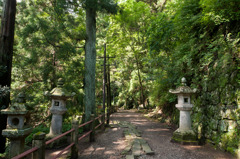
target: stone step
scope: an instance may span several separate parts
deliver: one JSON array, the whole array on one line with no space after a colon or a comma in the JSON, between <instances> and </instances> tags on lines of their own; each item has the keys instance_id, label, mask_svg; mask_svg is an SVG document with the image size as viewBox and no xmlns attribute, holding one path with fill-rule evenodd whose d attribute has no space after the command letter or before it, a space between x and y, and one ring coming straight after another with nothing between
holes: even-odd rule
<instances>
[{"instance_id":1,"label":"stone step","mask_svg":"<svg viewBox=\"0 0 240 159\"><path fill-rule=\"evenodd\" d=\"M121 154L124 155L126 155L129 151L130 153L130 151L132 147L132 142L128 142L128 146L123 150Z\"/></svg>"},{"instance_id":2,"label":"stone step","mask_svg":"<svg viewBox=\"0 0 240 159\"><path fill-rule=\"evenodd\" d=\"M141 132L136 129L129 129L129 132L135 134L135 136L140 137L141 137L140 133Z\"/></svg>"},{"instance_id":3,"label":"stone step","mask_svg":"<svg viewBox=\"0 0 240 159\"><path fill-rule=\"evenodd\" d=\"M136 140L133 141L132 149L132 153L133 155L138 157L139 156L141 155L141 149L140 142Z\"/></svg>"},{"instance_id":4,"label":"stone step","mask_svg":"<svg viewBox=\"0 0 240 159\"><path fill-rule=\"evenodd\" d=\"M147 143L145 142L147 141L142 138L138 138L139 142L142 144Z\"/></svg>"},{"instance_id":5,"label":"stone step","mask_svg":"<svg viewBox=\"0 0 240 159\"><path fill-rule=\"evenodd\" d=\"M142 148L144 152L148 155L153 155L154 153L154 151L152 151L148 144L145 142L146 143L141 143Z\"/></svg>"},{"instance_id":6,"label":"stone step","mask_svg":"<svg viewBox=\"0 0 240 159\"><path fill-rule=\"evenodd\" d=\"M126 159L134 159L134 155L126 155Z\"/></svg>"}]
</instances>

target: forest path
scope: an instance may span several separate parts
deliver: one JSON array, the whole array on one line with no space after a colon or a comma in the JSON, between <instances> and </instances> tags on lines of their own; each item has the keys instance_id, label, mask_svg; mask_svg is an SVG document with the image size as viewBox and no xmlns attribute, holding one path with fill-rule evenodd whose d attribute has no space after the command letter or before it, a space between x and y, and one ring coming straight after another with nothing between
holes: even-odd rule
<instances>
[{"instance_id":1,"label":"forest path","mask_svg":"<svg viewBox=\"0 0 240 159\"><path fill-rule=\"evenodd\" d=\"M96 137L96 142L90 143L86 140L79 143L79 158L84 159L119 159L126 158L124 151L127 147L129 145L129 141L125 139L124 134L127 134L123 132L128 128L124 126L121 126L121 123L129 123L136 126L137 131L139 131L143 140L149 145L154 154L148 155L142 152L141 151L138 159L235 159L230 154L217 150L216 150L209 145L200 146L196 146L182 145L170 142L172 136L173 130L169 129L167 125L163 123L152 121L144 117L142 114L134 112L133 110L120 110L120 111L111 115L110 124L113 125L111 128L107 128L104 133L99 133ZM128 155L129 159L132 157Z\"/></svg>"}]
</instances>

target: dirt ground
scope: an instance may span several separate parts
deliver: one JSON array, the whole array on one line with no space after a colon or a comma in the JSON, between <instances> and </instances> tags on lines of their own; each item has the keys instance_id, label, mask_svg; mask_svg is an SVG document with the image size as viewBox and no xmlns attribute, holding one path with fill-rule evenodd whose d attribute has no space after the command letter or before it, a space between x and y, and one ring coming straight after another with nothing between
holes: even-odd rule
<instances>
[{"instance_id":1,"label":"dirt ground","mask_svg":"<svg viewBox=\"0 0 240 159\"><path fill-rule=\"evenodd\" d=\"M230 154L219 150L215 150L212 146L208 145L200 146L196 146L182 145L170 142L172 136L173 130L168 128L166 124L153 121L146 118L141 114L130 110L122 110L118 112L111 115L110 124L116 124L116 122L125 121L129 122L137 126L137 129L141 131L142 138L147 141L150 147L154 152L154 155L147 155L143 154L137 158L140 159L237 159L234 157ZM124 137L123 131L127 128L116 126L112 128L107 128L104 133L99 132L96 137L96 141L91 143L88 140L88 138L80 142L78 146L79 150L79 159L121 159L126 157L121 154L128 144ZM47 159L53 155L53 152L48 152ZM54 152L55 154L58 152Z\"/></svg>"}]
</instances>

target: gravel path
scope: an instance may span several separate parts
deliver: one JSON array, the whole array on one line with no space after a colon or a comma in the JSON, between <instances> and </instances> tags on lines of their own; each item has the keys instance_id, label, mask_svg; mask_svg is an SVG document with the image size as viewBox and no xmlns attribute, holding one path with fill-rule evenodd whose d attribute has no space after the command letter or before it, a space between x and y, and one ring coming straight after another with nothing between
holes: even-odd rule
<instances>
[{"instance_id":1,"label":"gravel path","mask_svg":"<svg viewBox=\"0 0 240 159\"><path fill-rule=\"evenodd\" d=\"M142 138L147 141L147 142L151 148L155 153L154 155L146 155L142 154L138 159L236 159L228 153L213 149L210 145L198 146L189 146L172 143L170 141L173 131L173 130L167 128L167 125L158 122L152 121L142 116L142 114L136 113L130 110L126 111L121 110L120 112L111 115L111 123L113 124L120 121L126 121L136 125L138 130L142 131ZM96 142L90 143L86 140L87 141L81 141L79 145L79 158L84 159L121 159L126 157L121 154L128 144L124 137L123 132L126 128L120 127L115 127L113 128L107 128L104 133L98 133L96 138Z\"/></svg>"}]
</instances>

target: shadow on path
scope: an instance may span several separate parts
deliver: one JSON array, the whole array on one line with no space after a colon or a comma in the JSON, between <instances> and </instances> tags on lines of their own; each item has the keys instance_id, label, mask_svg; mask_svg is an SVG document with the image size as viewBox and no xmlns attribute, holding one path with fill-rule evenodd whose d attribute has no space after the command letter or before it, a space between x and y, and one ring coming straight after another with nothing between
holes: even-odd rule
<instances>
[{"instance_id":1,"label":"shadow on path","mask_svg":"<svg viewBox=\"0 0 240 159\"><path fill-rule=\"evenodd\" d=\"M153 155L146 155L142 154L138 159L235 159L232 155L215 149L208 145L200 146L196 146L182 145L170 142L172 136L173 130L169 129L166 124L153 121L151 121L142 115L131 110L120 110L119 112L112 114L111 119L111 124L115 124L121 121L126 121L136 125L138 130L142 131L142 138L147 141L151 149L156 153ZM115 159L126 158L121 153L125 148L128 144L123 136L123 132L125 128L119 127L115 127L106 129L105 133L99 134L95 142L86 147L80 151L79 158L90 159Z\"/></svg>"},{"instance_id":2,"label":"shadow on path","mask_svg":"<svg viewBox=\"0 0 240 159\"><path fill-rule=\"evenodd\" d=\"M170 142L172 136L173 130L169 129L167 125L163 123L152 121L142 116L142 114L134 112L133 110L120 110L120 111L111 115L110 121L110 125L113 125L113 127L106 128L105 133L101 132L97 133L96 137L96 141L92 143L89 142L88 137L80 141L78 145L79 153L79 159L118 159L127 158L121 154L128 145L128 143L124 136L124 131L128 128L121 127L117 124L124 121L129 122L134 125L141 133L141 137L149 144L150 148L154 151L154 155L141 154L137 159L236 159L232 155L213 148L209 145L200 146L196 146L182 145Z\"/></svg>"}]
</instances>

